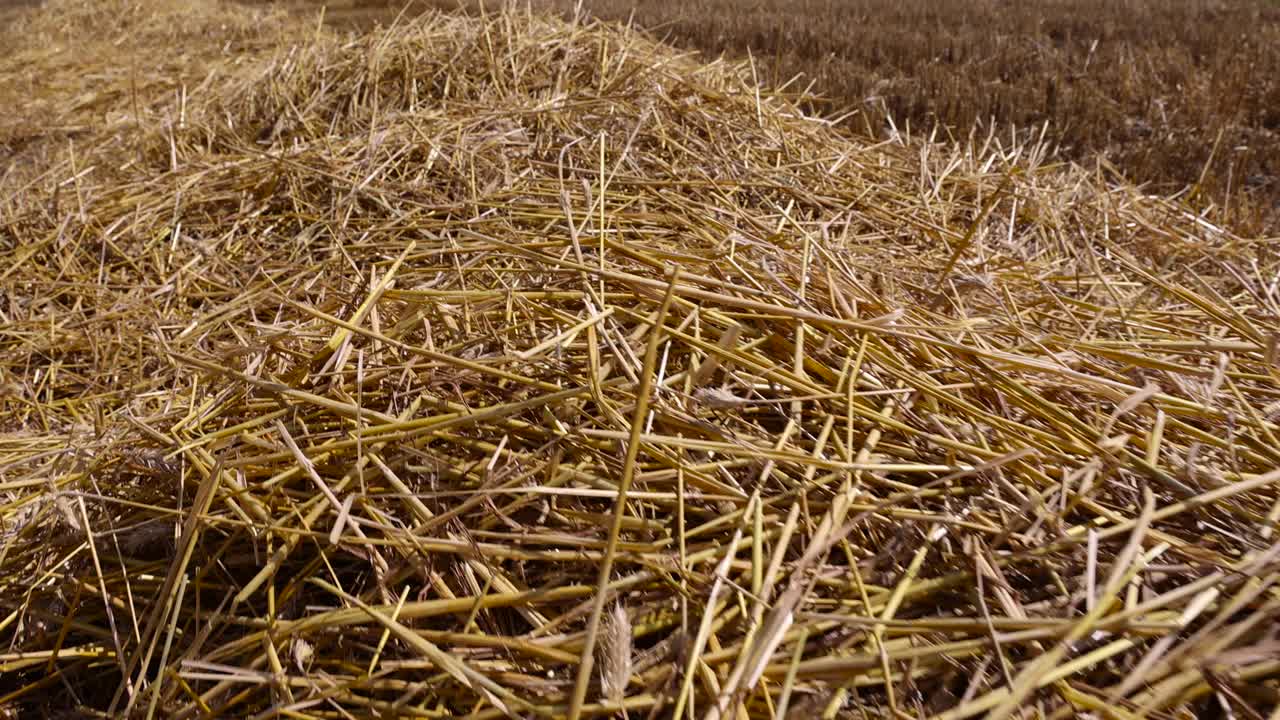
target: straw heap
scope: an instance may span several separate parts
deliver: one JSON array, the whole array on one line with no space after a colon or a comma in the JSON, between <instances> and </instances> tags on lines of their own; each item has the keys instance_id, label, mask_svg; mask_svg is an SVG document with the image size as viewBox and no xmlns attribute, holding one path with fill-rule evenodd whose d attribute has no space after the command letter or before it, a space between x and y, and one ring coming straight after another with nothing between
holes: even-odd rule
<instances>
[{"instance_id":1,"label":"straw heap","mask_svg":"<svg viewBox=\"0 0 1280 720\"><path fill-rule=\"evenodd\" d=\"M13 714L163 717L921 717L1190 717L1221 710L1259 718L1280 698L1276 643L1280 442L1276 239L1244 239L1176 205L1043 163L1039 146L859 143L800 113L785 95L755 90L749 67L701 63L626 29L509 13L477 19L434 14L357 37L232 7L163 0L92 3L56 0L15 31L0 99L17 113L0 127L10 166L0 191L0 707Z\"/></svg>"}]
</instances>

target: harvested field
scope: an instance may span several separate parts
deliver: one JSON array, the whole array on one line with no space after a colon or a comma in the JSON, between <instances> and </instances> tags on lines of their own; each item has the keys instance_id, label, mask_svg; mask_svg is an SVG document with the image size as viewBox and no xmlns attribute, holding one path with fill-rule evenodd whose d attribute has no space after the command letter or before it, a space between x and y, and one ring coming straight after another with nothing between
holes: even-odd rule
<instances>
[{"instance_id":1,"label":"harvested field","mask_svg":"<svg viewBox=\"0 0 1280 720\"><path fill-rule=\"evenodd\" d=\"M312 20L186 0L55 0L12 29L0 68L0 134L7 161L0 192L0 713L16 717L932 717L1268 717L1280 698L1275 615L1280 611L1280 242L1077 169L1046 163L1044 145L861 140L801 112L803 99L759 89L746 65L703 62L620 27L510 12L481 18L428 13L370 33L342 34Z\"/></svg>"},{"instance_id":2,"label":"harvested field","mask_svg":"<svg viewBox=\"0 0 1280 720\"><path fill-rule=\"evenodd\" d=\"M1062 156L1088 166L1103 158L1117 174L1166 194L1190 188L1200 204L1214 202L1238 209L1237 222L1280 224L1280 5L1272 0L1035 0L761 0L705 0L634 3L627 0L584 0L586 11L608 20L629 20L710 55L755 56L761 77L775 85L798 74L826 99L819 107L827 113L857 111L848 121L851 128L884 137L892 125L927 135L937 125L962 138L974 133L1045 132ZM578 0L541 0L542 6L571 12ZM371 7L386 0L362 0Z\"/></svg>"},{"instance_id":3,"label":"harvested field","mask_svg":"<svg viewBox=\"0 0 1280 720\"><path fill-rule=\"evenodd\" d=\"M823 97L811 107L830 116L844 116L851 130L883 139L896 131L959 136L1042 132L1063 157L1091 168L1102 159L1104 172L1148 185L1153 193L1187 192L1199 207L1214 202L1232 212L1235 224L1280 228L1280 5L1273 0L1038 0L1029 3L1006 0L691 0L634 3L630 0L583 0L580 11L607 20L634 23L680 46L699 50L708 57L754 58L759 77L773 87L797 76L796 88L809 84ZM398 0L332 0L325 2L333 22L363 26L388 21L407 4ZM495 0L413 0L409 9L499 7ZM578 0L532 0L533 7L569 15L579 8ZM311 13L320 0L264 0Z\"/></svg>"}]
</instances>

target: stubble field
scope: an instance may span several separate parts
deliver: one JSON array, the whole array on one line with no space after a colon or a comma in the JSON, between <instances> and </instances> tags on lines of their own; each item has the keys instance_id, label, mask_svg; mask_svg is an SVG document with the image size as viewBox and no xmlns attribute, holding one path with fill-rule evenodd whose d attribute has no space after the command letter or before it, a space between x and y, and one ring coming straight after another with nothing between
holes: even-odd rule
<instances>
[{"instance_id":1,"label":"stubble field","mask_svg":"<svg viewBox=\"0 0 1280 720\"><path fill-rule=\"evenodd\" d=\"M844 117L853 130L884 137L896 126L899 131L1010 136L1044 136L1063 158L1094 166L1164 194L1188 191L1197 206L1222 205L1238 224L1274 226L1280 201L1280 4L1266 1L1049 0L1031 3L1002 0L755 0L700 0L635 3L624 0L584 0L580 10L589 16L631 22L675 43L710 56L754 57L762 82L775 87L796 78L791 88L808 86L826 99L824 113ZM327 4L338 23L367 24L391 19L405 4L394 0L352 0ZM476 0L429 0L408 7L458 8L481 11ZM573 14L579 0L531 0L534 8Z\"/></svg>"}]
</instances>

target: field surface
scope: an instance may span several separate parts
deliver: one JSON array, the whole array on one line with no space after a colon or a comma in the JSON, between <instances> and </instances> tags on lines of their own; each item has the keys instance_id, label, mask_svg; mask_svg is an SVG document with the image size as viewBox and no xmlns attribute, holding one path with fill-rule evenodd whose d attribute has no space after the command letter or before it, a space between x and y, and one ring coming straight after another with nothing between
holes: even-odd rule
<instances>
[{"instance_id":1,"label":"field surface","mask_svg":"<svg viewBox=\"0 0 1280 720\"><path fill-rule=\"evenodd\" d=\"M939 123L959 135L995 131L1007 135L1011 127L1034 131L1048 122L1047 139L1061 147L1064 156L1086 163L1101 155L1130 179L1167 193L1202 182L1204 191L1220 199L1242 189L1268 208L1280 201L1280 4L1266 0L1221 1L1207 0L1037 0L902 0L704 0L633 3L616 0L586 0L585 7L601 17L628 19L705 53L756 54L765 81L778 84L800 74L831 101L831 110L857 109L851 127L883 133L888 118L926 133ZM574 0L542 0L567 12Z\"/></svg>"},{"instance_id":2,"label":"field surface","mask_svg":"<svg viewBox=\"0 0 1280 720\"><path fill-rule=\"evenodd\" d=\"M1246 204L1237 214L1238 222L1275 222L1280 212L1280 4L1269 0L1125 0L1044 0L1030 3L1011 0L664 0L636 3L623 0L584 0L582 10L591 16L634 23L683 47L734 58L754 55L761 81L776 87L799 75L794 87L809 84L826 99L818 108L833 116L855 111L847 123L853 130L882 137L890 133L890 117L901 131L931 132L936 125L959 136L995 132L1006 139L1014 127L1034 137L1047 122L1045 137L1066 158L1091 166L1101 158L1125 178L1166 194L1191 187L1198 203ZM338 23L387 22L404 4L393 0L341 0L327 4ZM422 0L410 6L476 9L476 0ZM534 7L572 14L578 0L531 0ZM313 7L312 3L291 1L294 7Z\"/></svg>"}]
</instances>

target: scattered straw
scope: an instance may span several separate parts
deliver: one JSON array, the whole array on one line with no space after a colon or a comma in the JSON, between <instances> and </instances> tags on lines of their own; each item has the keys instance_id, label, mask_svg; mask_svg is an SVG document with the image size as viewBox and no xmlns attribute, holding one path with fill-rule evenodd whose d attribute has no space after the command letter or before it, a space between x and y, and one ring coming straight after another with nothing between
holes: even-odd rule
<instances>
[{"instance_id":1,"label":"scattered straw","mask_svg":"<svg viewBox=\"0 0 1280 720\"><path fill-rule=\"evenodd\" d=\"M19 25L0 64L1 139L10 162L0 197L0 714L168 717L579 717L974 716L1262 717L1280 696L1275 630L1280 485L1278 239L1240 237L1179 205L1041 163L1042 148L1004 145L860 144L751 83L749 67L698 63L627 29L507 13L478 18L431 15L358 36L228 6L172 0L56 0Z\"/></svg>"}]
</instances>

